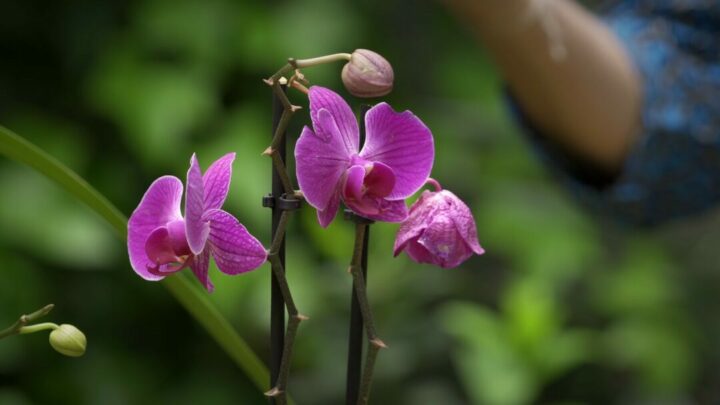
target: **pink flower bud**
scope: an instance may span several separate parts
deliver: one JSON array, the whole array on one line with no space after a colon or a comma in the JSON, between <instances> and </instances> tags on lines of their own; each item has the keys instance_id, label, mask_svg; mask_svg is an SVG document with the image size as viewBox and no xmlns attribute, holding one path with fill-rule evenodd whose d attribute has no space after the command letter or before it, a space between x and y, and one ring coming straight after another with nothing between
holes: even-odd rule
<instances>
[{"instance_id":1,"label":"pink flower bud","mask_svg":"<svg viewBox=\"0 0 720 405\"><path fill-rule=\"evenodd\" d=\"M356 97L368 98L384 96L390 92L393 87L394 75L392 67L388 61L380 55L372 51L364 49L358 49L352 53L350 61L343 67L342 74L342 81L349 92Z\"/></svg>"},{"instance_id":2,"label":"pink flower bud","mask_svg":"<svg viewBox=\"0 0 720 405\"><path fill-rule=\"evenodd\" d=\"M395 257L403 250L416 262L434 264L443 268L451 268L459 265L466 260L474 253L479 255L485 252L478 242L475 222L469 208L455 195L449 191L445 190L434 192L426 190L410 209L409 215L406 221L402 223L397 235L394 247Z\"/></svg>"}]
</instances>

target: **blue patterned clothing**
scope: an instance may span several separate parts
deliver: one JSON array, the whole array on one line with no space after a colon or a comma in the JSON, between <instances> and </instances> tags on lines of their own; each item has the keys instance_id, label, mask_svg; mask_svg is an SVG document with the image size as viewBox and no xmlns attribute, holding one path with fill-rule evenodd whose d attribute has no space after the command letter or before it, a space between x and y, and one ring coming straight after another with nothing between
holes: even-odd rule
<instances>
[{"instance_id":1,"label":"blue patterned clothing","mask_svg":"<svg viewBox=\"0 0 720 405\"><path fill-rule=\"evenodd\" d=\"M625 45L643 79L644 87L644 104L642 108L642 131L619 176L609 179L597 175L598 171L568 154L540 133L514 105L517 116L528 132L542 157L583 202L624 222L649 225L704 211L720 204L720 0L627 0L615 2L602 13L602 17Z\"/></svg>"}]
</instances>

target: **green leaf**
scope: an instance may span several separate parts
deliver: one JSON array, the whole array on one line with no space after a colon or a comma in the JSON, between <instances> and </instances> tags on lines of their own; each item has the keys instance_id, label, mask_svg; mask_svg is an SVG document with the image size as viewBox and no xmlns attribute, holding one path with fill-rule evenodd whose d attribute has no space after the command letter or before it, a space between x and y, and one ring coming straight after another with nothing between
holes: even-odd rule
<instances>
[{"instance_id":1,"label":"green leaf","mask_svg":"<svg viewBox=\"0 0 720 405\"><path fill-rule=\"evenodd\" d=\"M178 275L163 279L162 283L178 301L202 326L253 382L260 390L267 390L269 383L269 372L258 357L207 297L186 275ZM127 219L116 207L78 175L38 147L0 125L0 154L20 163L26 164L55 182L102 217L115 231L119 239L125 242L127 230Z\"/></svg>"}]
</instances>

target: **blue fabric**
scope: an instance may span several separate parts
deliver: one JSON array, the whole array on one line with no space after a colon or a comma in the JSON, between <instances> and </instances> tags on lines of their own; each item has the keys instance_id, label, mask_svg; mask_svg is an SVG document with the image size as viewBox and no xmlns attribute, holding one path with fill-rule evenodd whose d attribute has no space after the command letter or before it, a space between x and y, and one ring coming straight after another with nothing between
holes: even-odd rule
<instances>
[{"instance_id":1,"label":"blue fabric","mask_svg":"<svg viewBox=\"0 0 720 405\"><path fill-rule=\"evenodd\" d=\"M642 111L642 134L630 154L620 176L606 185L593 180L586 167L579 169L575 161L535 128L514 104L517 115L528 131L542 157L583 202L622 221L640 224L656 224L672 219L704 211L720 204L720 0L630 0L615 2L602 16L626 46L644 80L644 103Z\"/></svg>"}]
</instances>

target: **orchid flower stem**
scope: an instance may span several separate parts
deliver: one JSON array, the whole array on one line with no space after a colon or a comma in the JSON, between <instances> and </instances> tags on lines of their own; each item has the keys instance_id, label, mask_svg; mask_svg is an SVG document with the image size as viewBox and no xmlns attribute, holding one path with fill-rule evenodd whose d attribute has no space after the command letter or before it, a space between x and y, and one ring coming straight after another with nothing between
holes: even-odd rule
<instances>
[{"instance_id":1,"label":"orchid flower stem","mask_svg":"<svg viewBox=\"0 0 720 405\"><path fill-rule=\"evenodd\" d=\"M294 189L287 173L286 167L277 149L273 149L271 152L271 157L274 165L276 169L282 183L284 191L287 195L294 195Z\"/></svg>"},{"instance_id":2,"label":"orchid flower stem","mask_svg":"<svg viewBox=\"0 0 720 405\"><path fill-rule=\"evenodd\" d=\"M377 338L370 341L370 344L368 345L364 368L358 398L358 404L364 405L368 403L374 370L375 363L379 350L388 347L379 339Z\"/></svg>"},{"instance_id":3,"label":"orchid flower stem","mask_svg":"<svg viewBox=\"0 0 720 405\"><path fill-rule=\"evenodd\" d=\"M273 86L277 83L280 78L296 69L296 68L293 64L289 63L285 65L274 74L268 79L266 81L269 85ZM294 62L293 58L291 61Z\"/></svg>"},{"instance_id":4,"label":"orchid flower stem","mask_svg":"<svg viewBox=\"0 0 720 405\"><path fill-rule=\"evenodd\" d=\"M284 136L289 122L294 114L295 110L291 109L284 109L270 145L271 150L275 150L278 149L280 143L284 140Z\"/></svg>"},{"instance_id":5,"label":"orchid flower stem","mask_svg":"<svg viewBox=\"0 0 720 405\"><path fill-rule=\"evenodd\" d=\"M305 68L338 61L348 61L351 59L352 55L348 53L337 53L319 57L307 59L303 59L291 60L289 64L293 64L297 68Z\"/></svg>"},{"instance_id":6,"label":"orchid flower stem","mask_svg":"<svg viewBox=\"0 0 720 405\"><path fill-rule=\"evenodd\" d=\"M432 178L428 178L426 182L426 185L428 185L432 186L435 190L437 192L438 192L442 191L442 187L438 181Z\"/></svg>"},{"instance_id":7,"label":"orchid flower stem","mask_svg":"<svg viewBox=\"0 0 720 405\"><path fill-rule=\"evenodd\" d=\"M353 285L362 316L369 343L358 396L358 404L361 405L367 404L374 370L375 361L379 350L387 347L382 340L378 337L375 329L373 317L368 301L365 280L362 271L362 267L361 263L363 251L366 247L364 245L364 238L368 224L364 223L357 223L356 228L355 241L353 255L350 269L353 279Z\"/></svg>"},{"instance_id":8,"label":"orchid flower stem","mask_svg":"<svg viewBox=\"0 0 720 405\"><path fill-rule=\"evenodd\" d=\"M276 384L270 391L266 392L266 396L275 397L277 404L286 404L286 390L295 339L300 322L309 318L298 312L287 281L284 268L278 254L281 245L284 239L290 215L290 211L283 211L279 221L276 234L269 251L268 258L271 264L271 268L280 288L289 317L284 340L283 349L278 377Z\"/></svg>"},{"instance_id":9,"label":"orchid flower stem","mask_svg":"<svg viewBox=\"0 0 720 405\"><path fill-rule=\"evenodd\" d=\"M18 332L20 334L25 334L34 333L39 331L52 329L53 330L60 328L57 324L49 322L37 324L21 327Z\"/></svg>"},{"instance_id":10,"label":"orchid flower stem","mask_svg":"<svg viewBox=\"0 0 720 405\"><path fill-rule=\"evenodd\" d=\"M293 81L291 84L292 87L306 95L310 94L309 93L309 89L299 82L297 81Z\"/></svg>"},{"instance_id":11,"label":"orchid flower stem","mask_svg":"<svg viewBox=\"0 0 720 405\"><path fill-rule=\"evenodd\" d=\"M271 246L269 250L269 256L277 255L279 249L285 236L287 224L289 221L290 213L287 211L282 211L279 222L277 227L276 234L272 242Z\"/></svg>"},{"instance_id":12,"label":"orchid flower stem","mask_svg":"<svg viewBox=\"0 0 720 405\"><path fill-rule=\"evenodd\" d=\"M0 331L0 339L13 335L18 334L22 328L42 317L47 315L54 307L53 303L46 306L32 313L27 315L23 315L12 325L4 330Z\"/></svg>"},{"instance_id":13,"label":"orchid flower stem","mask_svg":"<svg viewBox=\"0 0 720 405\"><path fill-rule=\"evenodd\" d=\"M279 79L274 81L272 85L273 91L278 97L282 103L285 110L292 110L294 109L292 104L287 97L285 92L282 87L287 84L287 79L282 77Z\"/></svg>"}]
</instances>

